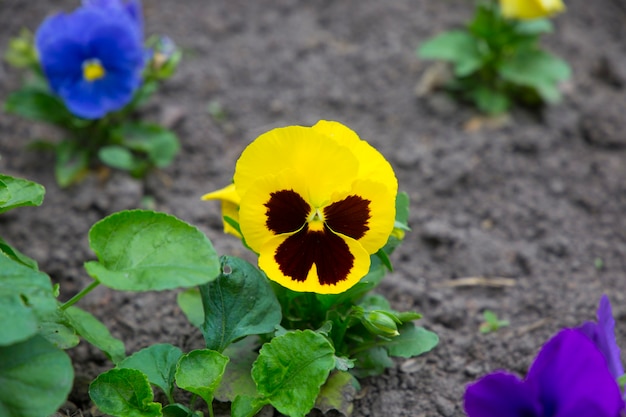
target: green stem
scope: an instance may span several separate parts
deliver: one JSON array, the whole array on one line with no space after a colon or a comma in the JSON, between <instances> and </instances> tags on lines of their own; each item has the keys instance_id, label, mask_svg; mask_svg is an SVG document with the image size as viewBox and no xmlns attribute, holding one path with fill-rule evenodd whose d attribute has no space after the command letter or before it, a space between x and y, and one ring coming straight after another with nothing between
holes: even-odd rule
<instances>
[{"instance_id":1,"label":"green stem","mask_svg":"<svg viewBox=\"0 0 626 417\"><path fill-rule=\"evenodd\" d=\"M100 284L98 281L94 281L87 287L82 290L77 294L63 304L62 304L60 308L61 310L65 310L77 302L90 292Z\"/></svg>"},{"instance_id":2,"label":"green stem","mask_svg":"<svg viewBox=\"0 0 626 417\"><path fill-rule=\"evenodd\" d=\"M209 417L214 417L213 402L212 400L208 405Z\"/></svg>"},{"instance_id":3,"label":"green stem","mask_svg":"<svg viewBox=\"0 0 626 417\"><path fill-rule=\"evenodd\" d=\"M370 342L372 343L367 343L359 345L358 347L350 351L350 352L349 356L352 357L356 354L370 349L374 347L378 346L381 344L378 342Z\"/></svg>"}]
</instances>

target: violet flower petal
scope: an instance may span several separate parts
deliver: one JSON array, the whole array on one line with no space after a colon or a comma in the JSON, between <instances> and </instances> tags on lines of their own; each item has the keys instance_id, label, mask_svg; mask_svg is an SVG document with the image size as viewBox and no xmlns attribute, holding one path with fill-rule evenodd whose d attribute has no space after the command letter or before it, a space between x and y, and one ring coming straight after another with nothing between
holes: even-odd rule
<instances>
[{"instance_id":1,"label":"violet flower petal","mask_svg":"<svg viewBox=\"0 0 626 417\"><path fill-rule=\"evenodd\" d=\"M542 417L541 408L537 398L528 386L516 376L503 372L495 372L484 377L467 387L464 398L464 409L469 417Z\"/></svg>"},{"instance_id":2,"label":"violet flower petal","mask_svg":"<svg viewBox=\"0 0 626 417\"><path fill-rule=\"evenodd\" d=\"M600 300L597 316L598 323L588 322L584 323L579 329L589 337L603 354L607 362L610 371L615 379L619 378L624 374L624 370L620 356L620 349L617 344L614 331L615 323L613 316L610 302L607 296L603 295Z\"/></svg>"},{"instance_id":3,"label":"violet flower petal","mask_svg":"<svg viewBox=\"0 0 626 417\"><path fill-rule=\"evenodd\" d=\"M607 367L606 361L601 353L586 335L576 329L564 329L555 336L544 345L530 369L525 382L539 395L539 400L543 407L543 416L558 417L618 417L624 405L617 383Z\"/></svg>"}]
</instances>

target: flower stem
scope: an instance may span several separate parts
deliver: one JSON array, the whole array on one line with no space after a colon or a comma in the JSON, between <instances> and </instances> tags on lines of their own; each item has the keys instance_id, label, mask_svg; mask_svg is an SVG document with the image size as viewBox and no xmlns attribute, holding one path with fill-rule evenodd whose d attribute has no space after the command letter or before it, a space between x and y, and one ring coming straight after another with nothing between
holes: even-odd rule
<instances>
[{"instance_id":1,"label":"flower stem","mask_svg":"<svg viewBox=\"0 0 626 417\"><path fill-rule=\"evenodd\" d=\"M100 284L98 281L94 281L88 286L82 290L77 294L63 304L62 304L60 308L61 310L65 310L77 302L90 292Z\"/></svg>"}]
</instances>

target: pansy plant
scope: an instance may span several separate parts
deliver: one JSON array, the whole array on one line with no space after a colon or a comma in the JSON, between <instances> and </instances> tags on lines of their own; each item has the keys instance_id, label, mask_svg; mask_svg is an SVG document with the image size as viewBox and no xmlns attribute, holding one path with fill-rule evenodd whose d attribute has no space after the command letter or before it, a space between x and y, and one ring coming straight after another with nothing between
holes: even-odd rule
<instances>
[{"instance_id":1,"label":"pansy plant","mask_svg":"<svg viewBox=\"0 0 626 417\"><path fill-rule=\"evenodd\" d=\"M569 78L571 72L567 63L542 49L538 41L542 35L553 31L553 26L546 18L565 10L562 0L478 0L473 18L462 28L444 32L424 42L417 50L418 58L440 60L450 64L451 74L445 87L458 97L472 102L481 111L490 114L502 113L516 103L531 106L537 106L544 103L554 103L560 100L559 83Z\"/></svg>"},{"instance_id":2,"label":"pansy plant","mask_svg":"<svg viewBox=\"0 0 626 417\"><path fill-rule=\"evenodd\" d=\"M35 120L51 123L63 128L67 133L66 139L58 143L40 142L36 145L55 149L57 158L55 173L59 185L66 186L78 180L97 162L127 171L136 176L143 176L151 167L163 167L169 164L178 150L178 140L173 133L157 125L131 122L129 115L155 91L158 81L171 77L180 58L180 52L169 38L151 38L145 43L140 0L131 0L125 3L120 0L84 0L81 6L69 13L59 13L48 16L37 29L33 39L27 32L11 43L6 57L9 62L31 70L25 86L8 97L5 106L7 111Z\"/></svg>"},{"instance_id":3,"label":"pansy plant","mask_svg":"<svg viewBox=\"0 0 626 417\"><path fill-rule=\"evenodd\" d=\"M408 199L405 193L398 193L398 183L391 166L379 152L347 127L337 122L321 121L311 127L293 126L274 129L261 135L246 148L237 162L232 184L205 195L204 200L221 200L225 231L241 238L244 245L257 254L260 271L253 273L246 267L248 278L267 282L281 314L273 329L243 345L242 361L231 356L232 368L226 367L227 381L221 398L233 402L233 416L253 416L264 404L271 404L285 415L302 416L314 406L328 405L329 398L343 398L331 392L353 390L358 377L376 375L392 364L391 356L410 357L430 351L439 342L435 334L412 323L422 315L412 312L396 312L382 295L370 294L390 267L389 255L401 241L408 226ZM201 327L209 345L215 346L215 335L206 326L215 319L213 294L224 294L224 285L243 271L230 261L229 277L219 291L202 289L198 295L202 302L194 302L194 294L186 293L179 301L189 317ZM321 344L315 356L303 347L311 343ZM247 292L230 290L231 297L246 298ZM194 303L204 305L205 316L195 313ZM227 316L228 303L219 308L218 317ZM279 353L269 348L275 344L281 355L271 359L265 355ZM345 412L345 405L336 404L331 407ZM300 368L299 360L314 366ZM253 352L260 343L263 347L258 355ZM252 380L246 370L251 364ZM279 390L288 390L288 394L278 395ZM309 340L315 333L317 341ZM300 395L303 401L294 401Z\"/></svg>"}]
</instances>

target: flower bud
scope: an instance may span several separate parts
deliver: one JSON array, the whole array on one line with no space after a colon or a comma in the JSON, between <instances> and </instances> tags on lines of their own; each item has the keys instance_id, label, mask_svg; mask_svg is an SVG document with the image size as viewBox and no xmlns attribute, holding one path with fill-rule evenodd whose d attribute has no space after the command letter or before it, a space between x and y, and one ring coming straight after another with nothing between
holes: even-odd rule
<instances>
[{"instance_id":1,"label":"flower bud","mask_svg":"<svg viewBox=\"0 0 626 417\"><path fill-rule=\"evenodd\" d=\"M374 310L365 313L361 320L362 323L366 328L370 332L377 335L387 337L394 337L400 334L397 329L397 320L393 314L386 311L378 310Z\"/></svg>"}]
</instances>

